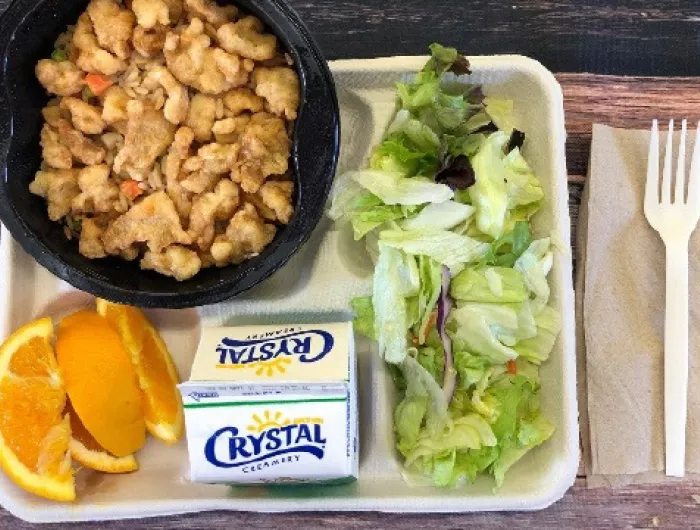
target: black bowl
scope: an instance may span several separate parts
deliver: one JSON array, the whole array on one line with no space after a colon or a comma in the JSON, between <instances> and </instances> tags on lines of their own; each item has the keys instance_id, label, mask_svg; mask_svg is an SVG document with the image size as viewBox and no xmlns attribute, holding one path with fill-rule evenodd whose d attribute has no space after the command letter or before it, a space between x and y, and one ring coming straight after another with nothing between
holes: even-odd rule
<instances>
[{"instance_id":1,"label":"black bowl","mask_svg":"<svg viewBox=\"0 0 700 530\"><path fill-rule=\"evenodd\" d=\"M321 217L334 175L339 149L339 111L332 77L314 40L295 12L280 0L217 0L221 3L232 3L259 17L293 57L301 85L301 103L293 137L292 160L296 183L296 206L294 217L287 226L281 228L273 242L259 255L241 264L203 270L192 279L182 282L139 268L138 262L128 262L114 258L90 260L79 254L76 241L67 240L60 225L48 219L45 200L31 194L28 187L40 165L39 135L42 124L41 110L49 99L33 74L37 60L50 56L55 38L84 11L88 1L52 0L16 0L0 20L0 53L3 61L0 78L0 166L5 168L4 178L0 178L0 219L23 248L52 273L81 290L118 302L147 307L181 308L214 303L235 296L267 278L289 260L308 238Z\"/></svg>"}]
</instances>

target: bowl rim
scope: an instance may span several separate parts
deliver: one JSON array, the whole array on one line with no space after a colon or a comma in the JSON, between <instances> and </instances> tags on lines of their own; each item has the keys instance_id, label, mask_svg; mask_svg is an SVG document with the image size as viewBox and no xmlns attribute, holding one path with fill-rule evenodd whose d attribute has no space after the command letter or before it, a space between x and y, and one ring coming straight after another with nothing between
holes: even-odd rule
<instances>
[{"instance_id":1,"label":"bowl rim","mask_svg":"<svg viewBox=\"0 0 700 530\"><path fill-rule=\"evenodd\" d=\"M305 213L307 218L297 233L289 231L282 240L278 234L270 246L275 245L273 254L245 273L235 273L236 265L226 266L232 269L232 276L201 287L196 286L184 292L176 287L186 286L187 282L172 281L175 288L172 292L146 292L121 286L103 276L88 272L66 261L60 253L52 252L22 218L8 197L6 188L9 177L8 158L11 151L15 116L9 105L11 98L8 74L8 54L16 34L27 18L48 0L14 0L0 19L0 56L4 60L0 73L0 138L7 138L0 151L0 205L0 220L19 243L38 263L63 280L83 291L118 302L146 307L181 308L212 304L241 294L269 277L287 263L309 238L323 215L326 200L330 191L337 166L340 146L340 113L333 77L317 44L297 13L282 0L238 0L227 2L241 7L261 19L285 45L294 62L300 81L301 102L294 128L290 158L298 182L297 197L297 211L300 207L303 190L298 152L300 142L298 133L303 127L308 132L314 129L308 122L312 117L306 97L310 89L308 74L316 73L315 82L321 81L324 94L323 104L331 122L331 137L323 140L328 141L322 171L326 173L321 193L323 200ZM139 269L140 273L151 275L156 273ZM272 257L276 260L270 265Z\"/></svg>"}]
</instances>

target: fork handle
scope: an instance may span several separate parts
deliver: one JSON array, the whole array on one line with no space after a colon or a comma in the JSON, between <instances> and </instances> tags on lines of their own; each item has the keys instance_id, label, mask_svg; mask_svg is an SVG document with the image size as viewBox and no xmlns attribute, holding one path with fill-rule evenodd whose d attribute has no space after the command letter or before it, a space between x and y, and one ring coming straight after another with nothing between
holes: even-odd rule
<instances>
[{"instance_id":1,"label":"fork handle","mask_svg":"<svg viewBox=\"0 0 700 530\"><path fill-rule=\"evenodd\" d=\"M665 443L666 476L684 477L685 472L686 427L687 411L688 367L688 308L689 302L688 279L688 240L675 242L666 248L666 303L665 322L664 383Z\"/></svg>"}]
</instances>

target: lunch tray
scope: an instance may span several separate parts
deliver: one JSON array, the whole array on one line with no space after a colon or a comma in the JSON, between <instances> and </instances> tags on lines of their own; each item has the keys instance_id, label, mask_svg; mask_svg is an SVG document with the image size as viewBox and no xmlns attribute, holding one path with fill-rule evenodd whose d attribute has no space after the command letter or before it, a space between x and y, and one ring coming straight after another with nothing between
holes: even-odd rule
<instances>
[{"instance_id":1,"label":"lunch tray","mask_svg":"<svg viewBox=\"0 0 700 530\"><path fill-rule=\"evenodd\" d=\"M551 439L527 455L508 472L503 488L495 492L493 478L481 477L474 484L452 489L436 489L428 484L410 484L404 480L392 433L392 411L397 399L388 373L369 342L358 338L360 421L360 470L358 482L334 486L304 486L234 487L190 483L188 476L189 466L185 439L171 447L151 438L137 456L141 470L127 475L110 475L83 469L76 474L78 500L71 504L51 502L22 491L0 472L0 503L13 514L30 521L49 522L130 518L224 509L266 512L311 511L459 512L494 510L529 510L543 508L561 498L575 479L579 456L576 389L571 253L556 253L550 279L552 290L551 302L562 315L563 327L549 361L541 367L542 412L557 428ZM350 229L337 229L325 218L298 254L270 279L232 301L196 309L147 311L167 342L183 380L187 380L202 325L313 322L348 320L352 316L348 309L350 297L371 294L372 265L361 243L354 243ZM469 81L483 84L485 93L514 100L516 127L526 133L524 153L545 189L545 202L533 225L537 234L547 236L553 230L563 242L570 239L564 147L565 131L561 89L552 75L536 61L518 56L471 57L473 73ZM395 82L408 78L423 66L427 57L396 57L365 60L331 61L341 110L342 143L338 172L364 167L371 148L381 137L394 112ZM0 244L0 339L26 322L41 316L59 317L93 302L92 297L57 279L27 255L3 228Z\"/></svg>"}]
</instances>

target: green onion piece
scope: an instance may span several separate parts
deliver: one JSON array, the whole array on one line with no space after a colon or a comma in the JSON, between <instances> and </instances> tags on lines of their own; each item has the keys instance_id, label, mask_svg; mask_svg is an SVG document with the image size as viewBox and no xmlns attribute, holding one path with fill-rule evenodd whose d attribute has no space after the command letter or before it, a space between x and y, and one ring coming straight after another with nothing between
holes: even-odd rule
<instances>
[{"instance_id":1,"label":"green onion piece","mask_svg":"<svg viewBox=\"0 0 700 530\"><path fill-rule=\"evenodd\" d=\"M82 99L84 102L88 102L92 98L96 96L88 86L85 86L82 91Z\"/></svg>"},{"instance_id":2,"label":"green onion piece","mask_svg":"<svg viewBox=\"0 0 700 530\"><path fill-rule=\"evenodd\" d=\"M68 60L68 56L64 49L55 49L51 55L51 59L57 62L62 62Z\"/></svg>"}]
</instances>

